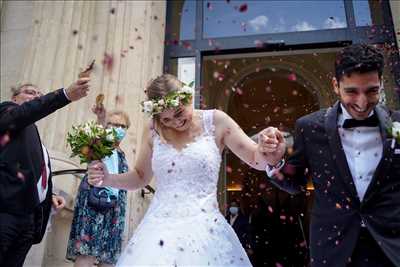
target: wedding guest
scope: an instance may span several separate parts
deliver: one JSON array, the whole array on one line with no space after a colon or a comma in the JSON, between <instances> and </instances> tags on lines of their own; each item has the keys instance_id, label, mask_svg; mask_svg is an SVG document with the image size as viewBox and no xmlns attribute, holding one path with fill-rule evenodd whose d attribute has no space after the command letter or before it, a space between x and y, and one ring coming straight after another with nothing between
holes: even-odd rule
<instances>
[{"instance_id":1,"label":"wedding guest","mask_svg":"<svg viewBox=\"0 0 400 267\"><path fill-rule=\"evenodd\" d=\"M250 233L251 233L250 227L249 220L248 216L244 215L239 206L237 201L232 201L229 206L226 218L228 222L234 230L240 241L242 245L245 249L248 254L252 254L251 241Z\"/></svg>"},{"instance_id":2,"label":"wedding guest","mask_svg":"<svg viewBox=\"0 0 400 267\"><path fill-rule=\"evenodd\" d=\"M400 120L400 112L390 110L379 103L380 93L383 88L383 78L384 58L380 50L371 45L355 44L341 50L337 55L335 63L335 76L332 80L333 88L339 99L333 106L302 117L296 123L294 153L288 159L286 165L283 160L278 166L267 167L267 174L271 177L270 181L282 189L291 193L297 193L303 191L306 185L305 173L311 174L315 190L315 198L313 210L311 214L310 244L311 252L311 266L340 267L344 266L369 267L379 267L400 266L400 144L388 133L391 123Z\"/></svg>"},{"instance_id":3,"label":"wedding guest","mask_svg":"<svg viewBox=\"0 0 400 267\"><path fill-rule=\"evenodd\" d=\"M112 266L115 264L121 251L122 237L124 229L127 194L127 190L113 190L115 198L115 206L110 208L105 208L101 210L97 207L91 206L89 199L92 188L87 184L87 176L85 176L80 185L76 199L73 221L71 226L70 235L68 242L66 258L75 261L74 266L79 267L92 266L97 262L100 267ZM128 171L128 165L124 154L119 145L126 133L130 125L129 117L125 112L116 110L107 113L102 105L98 106L94 106L92 110L97 116L98 123L103 124L108 128L114 128L117 134L118 142L113 155L109 158L115 161L118 168L118 173L124 173Z\"/></svg>"},{"instance_id":4,"label":"wedding guest","mask_svg":"<svg viewBox=\"0 0 400 267\"><path fill-rule=\"evenodd\" d=\"M274 246L274 236L275 232L273 230L276 225L274 221L272 208L268 208L268 205L263 197L258 196L255 201L253 206L254 208L250 214L250 219L252 243L252 250L255 252L252 256L252 262L254 266L274 266L278 255L277 250L277 246ZM267 250L270 253L266 253Z\"/></svg>"},{"instance_id":5,"label":"wedding guest","mask_svg":"<svg viewBox=\"0 0 400 267\"><path fill-rule=\"evenodd\" d=\"M35 122L47 116L70 103L86 96L89 89L89 78L81 78L65 89L61 89L42 95L37 86L29 83L21 85L13 91L12 100L0 103L0 226L0 266L15 267L23 266L27 254L32 245L42 242L52 205L56 210L63 208L65 202L63 198L52 194L51 166L48 153L41 141Z\"/></svg>"}]
</instances>

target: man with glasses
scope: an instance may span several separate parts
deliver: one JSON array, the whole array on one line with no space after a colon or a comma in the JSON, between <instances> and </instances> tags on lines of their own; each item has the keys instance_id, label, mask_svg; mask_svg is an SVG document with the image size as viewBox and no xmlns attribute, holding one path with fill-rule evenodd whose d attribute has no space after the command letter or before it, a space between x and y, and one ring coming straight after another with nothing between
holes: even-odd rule
<instances>
[{"instance_id":1,"label":"man with glasses","mask_svg":"<svg viewBox=\"0 0 400 267\"><path fill-rule=\"evenodd\" d=\"M61 89L42 95L37 86L29 83L24 84L13 90L12 101L7 101L0 103L0 226L0 266L15 267L23 266L27 254L32 245L40 242L44 235L52 206L57 210L64 206L64 199L52 194L51 168L48 154L41 142L37 127L34 123L70 103L86 96L88 92L90 78L84 77L79 79L66 89Z\"/></svg>"}]
</instances>

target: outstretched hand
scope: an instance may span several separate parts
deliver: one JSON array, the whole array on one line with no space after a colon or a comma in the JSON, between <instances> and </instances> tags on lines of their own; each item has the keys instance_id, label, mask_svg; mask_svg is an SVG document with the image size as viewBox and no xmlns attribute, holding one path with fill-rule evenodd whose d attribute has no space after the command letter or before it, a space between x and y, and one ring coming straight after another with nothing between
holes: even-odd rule
<instances>
[{"instance_id":1,"label":"outstretched hand","mask_svg":"<svg viewBox=\"0 0 400 267\"><path fill-rule=\"evenodd\" d=\"M94 186L98 187L103 185L104 181L108 179L109 174L107 169L104 163L100 161L92 161L88 166L88 172L87 170L88 178L88 183Z\"/></svg>"},{"instance_id":2,"label":"outstretched hand","mask_svg":"<svg viewBox=\"0 0 400 267\"><path fill-rule=\"evenodd\" d=\"M97 117L97 122L102 125L105 126L106 110L103 103L104 99L104 95L103 94L99 94L96 98L96 102L92 107L92 111Z\"/></svg>"},{"instance_id":3,"label":"outstretched hand","mask_svg":"<svg viewBox=\"0 0 400 267\"><path fill-rule=\"evenodd\" d=\"M79 79L70 85L65 91L69 100L72 101L76 101L86 96L89 90L89 84L90 78L79 78Z\"/></svg>"},{"instance_id":4,"label":"outstretched hand","mask_svg":"<svg viewBox=\"0 0 400 267\"><path fill-rule=\"evenodd\" d=\"M286 145L284 138L281 132L277 128L273 127L269 127L259 132L258 144L258 148L261 153L263 153L269 165L276 165L283 157L285 153Z\"/></svg>"},{"instance_id":5,"label":"outstretched hand","mask_svg":"<svg viewBox=\"0 0 400 267\"><path fill-rule=\"evenodd\" d=\"M86 69L80 72L78 76L78 80L76 81L68 87L65 91L69 100L72 101L76 101L86 96L89 90L89 87L90 75L93 70L93 69L95 61L94 59L87 67Z\"/></svg>"}]
</instances>

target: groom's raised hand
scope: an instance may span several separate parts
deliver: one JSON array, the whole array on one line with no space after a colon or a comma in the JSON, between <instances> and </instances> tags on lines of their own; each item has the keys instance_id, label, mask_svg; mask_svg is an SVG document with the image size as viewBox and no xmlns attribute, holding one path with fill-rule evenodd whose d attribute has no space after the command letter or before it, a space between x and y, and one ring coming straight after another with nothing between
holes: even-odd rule
<instances>
[{"instance_id":1,"label":"groom's raised hand","mask_svg":"<svg viewBox=\"0 0 400 267\"><path fill-rule=\"evenodd\" d=\"M283 157L285 153L286 145L285 140L281 132L277 128L273 127L269 127L259 132L258 144L258 148L261 153L263 153L269 165L276 166L274 165L278 164Z\"/></svg>"}]
</instances>

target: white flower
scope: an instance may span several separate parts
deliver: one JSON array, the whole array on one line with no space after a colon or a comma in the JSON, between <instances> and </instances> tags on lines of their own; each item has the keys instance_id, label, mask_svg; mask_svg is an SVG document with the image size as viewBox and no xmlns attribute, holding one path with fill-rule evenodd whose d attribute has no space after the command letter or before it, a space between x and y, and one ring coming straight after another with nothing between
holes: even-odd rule
<instances>
[{"instance_id":1,"label":"white flower","mask_svg":"<svg viewBox=\"0 0 400 267\"><path fill-rule=\"evenodd\" d=\"M83 129L85 133L89 136L91 135L92 131L89 125L87 124L86 124Z\"/></svg>"},{"instance_id":2,"label":"white flower","mask_svg":"<svg viewBox=\"0 0 400 267\"><path fill-rule=\"evenodd\" d=\"M109 128L106 128L105 130L107 135L106 138L107 142L108 141L114 142L115 141L115 137L113 133L113 129Z\"/></svg>"},{"instance_id":3,"label":"white flower","mask_svg":"<svg viewBox=\"0 0 400 267\"><path fill-rule=\"evenodd\" d=\"M163 106L165 103L166 102L162 99L158 101L158 105L161 106Z\"/></svg>"},{"instance_id":4,"label":"white flower","mask_svg":"<svg viewBox=\"0 0 400 267\"><path fill-rule=\"evenodd\" d=\"M400 122L393 122L392 129L392 135L395 137L400 137Z\"/></svg>"},{"instance_id":5,"label":"white flower","mask_svg":"<svg viewBox=\"0 0 400 267\"><path fill-rule=\"evenodd\" d=\"M113 134L111 134L113 133L109 134L106 136L106 140L112 142L114 142L114 138L115 139Z\"/></svg>"},{"instance_id":6,"label":"white flower","mask_svg":"<svg viewBox=\"0 0 400 267\"><path fill-rule=\"evenodd\" d=\"M147 113L151 114L153 111L153 106L154 106L152 101L145 101L143 104L143 108L145 113Z\"/></svg>"},{"instance_id":7,"label":"white flower","mask_svg":"<svg viewBox=\"0 0 400 267\"><path fill-rule=\"evenodd\" d=\"M174 107L178 107L179 105L179 100L175 99L172 99L171 101L171 105Z\"/></svg>"},{"instance_id":8,"label":"white flower","mask_svg":"<svg viewBox=\"0 0 400 267\"><path fill-rule=\"evenodd\" d=\"M191 94L193 94L193 89L191 87L187 86L183 86L180 91L181 92Z\"/></svg>"}]
</instances>

